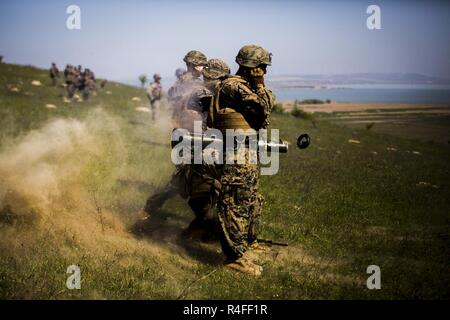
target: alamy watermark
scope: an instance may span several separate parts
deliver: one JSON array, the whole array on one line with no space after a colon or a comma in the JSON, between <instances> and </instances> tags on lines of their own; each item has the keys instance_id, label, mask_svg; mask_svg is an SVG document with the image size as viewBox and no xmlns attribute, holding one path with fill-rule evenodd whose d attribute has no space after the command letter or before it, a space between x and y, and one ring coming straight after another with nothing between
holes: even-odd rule
<instances>
[{"instance_id":1,"label":"alamy watermark","mask_svg":"<svg viewBox=\"0 0 450 320\"><path fill-rule=\"evenodd\" d=\"M66 25L67 29L72 30L80 30L81 28L81 8L77 5L71 5L67 7L66 12L69 15L66 20Z\"/></svg>"},{"instance_id":2,"label":"alamy watermark","mask_svg":"<svg viewBox=\"0 0 450 320\"><path fill-rule=\"evenodd\" d=\"M366 285L369 290L377 289L377 290L381 289L381 270L379 266L375 265L369 265L366 270L367 274L371 274L368 278L366 282Z\"/></svg>"},{"instance_id":3,"label":"alamy watermark","mask_svg":"<svg viewBox=\"0 0 450 320\"><path fill-rule=\"evenodd\" d=\"M66 273L71 275L67 278L66 282L66 286L69 290L73 290L75 289L80 290L81 288L81 270L79 266L75 265L70 265L67 269Z\"/></svg>"},{"instance_id":4,"label":"alamy watermark","mask_svg":"<svg viewBox=\"0 0 450 320\"><path fill-rule=\"evenodd\" d=\"M380 30L381 28L381 10L379 6L377 5L369 5L366 10L366 13L370 15L367 19L366 21L366 25L369 30Z\"/></svg>"}]
</instances>

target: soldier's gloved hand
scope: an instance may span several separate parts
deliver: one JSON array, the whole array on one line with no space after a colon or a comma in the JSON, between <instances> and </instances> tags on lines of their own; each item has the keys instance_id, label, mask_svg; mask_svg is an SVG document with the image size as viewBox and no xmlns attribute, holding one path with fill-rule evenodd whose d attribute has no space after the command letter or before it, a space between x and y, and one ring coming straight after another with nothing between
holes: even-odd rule
<instances>
[{"instance_id":1,"label":"soldier's gloved hand","mask_svg":"<svg viewBox=\"0 0 450 320\"><path fill-rule=\"evenodd\" d=\"M265 72L262 68L258 67L257 67L250 70L250 83L254 89L257 89L265 86L264 82L264 78Z\"/></svg>"},{"instance_id":2,"label":"soldier's gloved hand","mask_svg":"<svg viewBox=\"0 0 450 320\"><path fill-rule=\"evenodd\" d=\"M255 77L251 79L251 84L254 89L265 88L264 77Z\"/></svg>"}]
</instances>

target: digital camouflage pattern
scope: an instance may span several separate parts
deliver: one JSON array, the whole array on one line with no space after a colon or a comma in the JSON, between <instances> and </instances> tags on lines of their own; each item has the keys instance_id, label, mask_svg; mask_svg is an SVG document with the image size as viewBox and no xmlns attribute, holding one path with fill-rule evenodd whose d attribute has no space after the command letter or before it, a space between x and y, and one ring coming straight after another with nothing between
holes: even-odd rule
<instances>
[{"instance_id":1,"label":"digital camouflage pattern","mask_svg":"<svg viewBox=\"0 0 450 320\"><path fill-rule=\"evenodd\" d=\"M210 59L207 63L202 72L202 73L205 78L215 80L229 75L231 71L230 70L229 66L223 61L219 59Z\"/></svg>"},{"instance_id":2,"label":"digital camouflage pattern","mask_svg":"<svg viewBox=\"0 0 450 320\"><path fill-rule=\"evenodd\" d=\"M275 98L272 92L264 86L253 88L249 81L239 76L234 76L225 80L221 89L220 96L220 106L233 109L237 112L242 114L252 129L258 130L262 128L266 128L269 124L269 116L275 103Z\"/></svg>"},{"instance_id":3,"label":"digital camouflage pattern","mask_svg":"<svg viewBox=\"0 0 450 320\"><path fill-rule=\"evenodd\" d=\"M183 61L187 63L187 64L191 64L197 66L202 66L206 65L207 61L207 57L201 52L196 50L192 50L187 53L184 58Z\"/></svg>"},{"instance_id":4,"label":"digital camouflage pattern","mask_svg":"<svg viewBox=\"0 0 450 320\"><path fill-rule=\"evenodd\" d=\"M228 267L241 269L241 271L259 275L262 270L256 270L257 265L245 261L245 253L251 245L256 242L263 201L263 196L258 192L260 168L259 164L250 163L249 158L258 156L249 152L257 152L246 149L242 165L237 163L231 164L225 163L219 167L221 172L220 181L221 189L216 209L219 234L222 250L229 260ZM269 123L269 117L274 104L275 98L271 91L266 88L261 80L257 86L251 77L251 72L240 74L241 69L236 76L229 77L222 81L214 96L214 111L219 115L230 113L242 116L248 127L257 130L268 127ZM270 64L270 55L265 49L252 45L242 47L236 58L239 64L246 64L245 68L251 70L258 67L262 64ZM228 118L219 118L212 116L212 126L223 129L223 123L217 123ZM237 128L231 123L225 123L227 128ZM238 154L231 155L236 162ZM263 78L265 72L256 76ZM234 116L227 119L239 119Z\"/></svg>"},{"instance_id":5,"label":"digital camouflage pattern","mask_svg":"<svg viewBox=\"0 0 450 320\"><path fill-rule=\"evenodd\" d=\"M258 192L259 184L259 164L250 164L247 151L244 164L226 164L222 165L220 184L221 184L221 190L217 205L217 217L220 227L220 236L219 236L224 254L232 261L244 255L249 245L255 241L257 237L263 201L262 195Z\"/></svg>"},{"instance_id":6,"label":"digital camouflage pattern","mask_svg":"<svg viewBox=\"0 0 450 320\"><path fill-rule=\"evenodd\" d=\"M254 68L262 64L271 65L271 56L273 55L263 48L259 46L255 45L247 45L242 47L236 57L236 62L241 66L250 68Z\"/></svg>"},{"instance_id":7,"label":"digital camouflage pattern","mask_svg":"<svg viewBox=\"0 0 450 320\"><path fill-rule=\"evenodd\" d=\"M259 192L259 178L260 168L258 164L251 164L248 160L247 151L244 164L225 164L221 165L220 192L217 204L217 219L219 226L219 237L223 251L229 260L234 260L243 256L250 244L254 242L257 238L263 201L263 197Z\"/></svg>"}]
</instances>

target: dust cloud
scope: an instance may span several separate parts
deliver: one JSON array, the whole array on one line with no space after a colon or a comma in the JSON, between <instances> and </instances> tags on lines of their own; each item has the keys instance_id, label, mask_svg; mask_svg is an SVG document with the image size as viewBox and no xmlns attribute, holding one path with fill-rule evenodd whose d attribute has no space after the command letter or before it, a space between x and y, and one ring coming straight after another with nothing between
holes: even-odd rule
<instances>
[{"instance_id":1,"label":"dust cloud","mask_svg":"<svg viewBox=\"0 0 450 320\"><path fill-rule=\"evenodd\" d=\"M120 134L121 118L113 117L100 108L89 113L85 119L55 119L38 130L34 130L14 141L10 141L0 154L0 218L10 226L22 229L29 226L74 234L82 241L91 242L94 234L100 234L106 230L120 231L124 232L125 227L120 218L100 206L98 193L105 188L105 184L110 184L117 179L126 162L126 146Z\"/></svg>"}]
</instances>

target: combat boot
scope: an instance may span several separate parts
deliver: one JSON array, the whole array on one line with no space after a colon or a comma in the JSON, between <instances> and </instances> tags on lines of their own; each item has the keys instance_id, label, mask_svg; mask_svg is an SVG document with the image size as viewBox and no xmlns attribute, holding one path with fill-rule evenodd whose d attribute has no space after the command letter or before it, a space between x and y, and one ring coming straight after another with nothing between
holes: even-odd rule
<instances>
[{"instance_id":1,"label":"combat boot","mask_svg":"<svg viewBox=\"0 0 450 320\"><path fill-rule=\"evenodd\" d=\"M256 240L249 244L249 245L248 249L252 251L252 252L259 253L266 253L271 251L271 249L265 245L264 245L260 243Z\"/></svg>"},{"instance_id":2,"label":"combat boot","mask_svg":"<svg viewBox=\"0 0 450 320\"><path fill-rule=\"evenodd\" d=\"M204 219L198 218L193 219L187 228L183 230L182 235L182 237L187 239L187 238L199 240L199 239L203 239L206 233L206 222Z\"/></svg>"},{"instance_id":3,"label":"combat boot","mask_svg":"<svg viewBox=\"0 0 450 320\"><path fill-rule=\"evenodd\" d=\"M261 276L263 270L262 266L256 264L249 259L244 255L235 260L225 262L225 267L233 270L255 276Z\"/></svg>"},{"instance_id":4,"label":"combat boot","mask_svg":"<svg viewBox=\"0 0 450 320\"><path fill-rule=\"evenodd\" d=\"M176 195L176 189L175 189L170 185L168 185L164 190L155 194L148 198L144 207L144 211L149 215L157 213L160 211L166 201L170 198Z\"/></svg>"}]
</instances>

